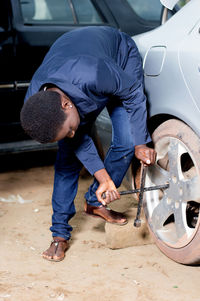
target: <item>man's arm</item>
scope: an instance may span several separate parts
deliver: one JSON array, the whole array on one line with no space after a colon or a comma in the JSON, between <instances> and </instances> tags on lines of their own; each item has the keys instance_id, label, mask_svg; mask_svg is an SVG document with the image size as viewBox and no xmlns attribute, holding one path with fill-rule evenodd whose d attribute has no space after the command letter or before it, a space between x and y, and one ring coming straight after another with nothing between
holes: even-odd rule
<instances>
[{"instance_id":1,"label":"man's arm","mask_svg":"<svg viewBox=\"0 0 200 301\"><path fill-rule=\"evenodd\" d=\"M120 195L117 190L114 183L108 174L106 170L107 169L102 169L100 170L96 171L94 175L98 182L99 182L99 186L96 192L96 196L97 196L99 202L100 202L104 205L106 205L113 201L117 199L120 199ZM106 193L106 198L104 199L103 200L102 195L105 191Z\"/></svg>"},{"instance_id":2,"label":"man's arm","mask_svg":"<svg viewBox=\"0 0 200 301\"><path fill-rule=\"evenodd\" d=\"M75 151L76 156L90 173L90 174L95 176L95 177L99 183L99 186L96 192L96 194L98 201L104 205L108 204L112 201L120 198L120 196L116 188L114 183L107 172L102 161L99 156L96 148L92 139L89 135L85 134L77 138L79 142L77 147ZM105 191L106 193L106 198L104 199L103 200L102 195Z\"/></svg>"},{"instance_id":3,"label":"man's arm","mask_svg":"<svg viewBox=\"0 0 200 301\"><path fill-rule=\"evenodd\" d=\"M88 134L84 133L84 134L76 136L75 137L75 138L78 142L75 149L75 153L77 157L88 171L92 175L94 175L96 171L100 170L101 169L105 169L104 164L100 158L94 143L92 139Z\"/></svg>"},{"instance_id":4,"label":"man's arm","mask_svg":"<svg viewBox=\"0 0 200 301\"><path fill-rule=\"evenodd\" d=\"M136 75L132 77L123 70L117 65L113 62L109 62L103 61L99 73L96 89L103 94L115 96L117 101L121 102L128 114L128 117L130 121L133 140L135 147L135 155L139 160L148 165L155 163L155 158L156 154L154 150L145 145L152 140L148 132L147 125L146 95L144 95L143 86L143 82L142 69L139 73L139 69L138 65Z\"/></svg>"}]
</instances>

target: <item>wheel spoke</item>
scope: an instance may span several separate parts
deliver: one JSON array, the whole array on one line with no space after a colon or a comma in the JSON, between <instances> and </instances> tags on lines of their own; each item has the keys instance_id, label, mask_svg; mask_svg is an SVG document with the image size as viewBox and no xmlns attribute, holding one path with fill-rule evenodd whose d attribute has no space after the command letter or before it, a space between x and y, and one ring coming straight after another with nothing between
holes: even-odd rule
<instances>
[{"instance_id":1,"label":"wheel spoke","mask_svg":"<svg viewBox=\"0 0 200 301\"><path fill-rule=\"evenodd\" d=\"M171 204L169 204L166 196L164 196L162 200L160 202L154 209L151 217L151 221L153 228L153 229L155 232L161 229L168 218L173 212L173 208Z\"/></svg>"},{"instance_id":2,"label":"wheel spoke","mask_svg":"<svg viewBox=\"0 0 200 301\"><path fill-rule=\"evenodd\" d=\"M152 183L156 185L161 185L166 183L169 179L169 172L160 167L159 165L155 164L154 166L150 166L148 169L148 175L151 180Z\"/></svg>"},{"instance_id":3,"label":"wheel spoke","mask_svg":"<svg viewBox=\"0 0 200 301\"><path fill-rule=\"evenodd\" d=\"M183 202L191 201L192 200L200 203L200 191L199 178L196 176L189 180L187 180L181 181L180 188L182 190L182 194L181 199Z\"/></svg>"},{"instance_id":4,"label":"wheel spoke","mask_svg":"<svg viewBox=\"0 0 200 301\"><path fill-rule=\"evenodd\" d=\"M190 236L190 235L193 230L194 229L190 229L187 225L186 216L186 208L187 204L186 203L182 203L179 208L175 209L174 214L175 220L175 224L177 239L180 240L181 238L185 239ZM184 237L186 233L187 237Z\"/></svg>"},{"instance_id":5,"label":"wheel spoke","mask_svg":"<svg viewBox=\"0 0 200 301\"><path fill-rule=\"evenodd\" d=\"M170 143L168 147L168 154L169 164L170 174L177 177L177 178L182 179L183 177L183 175L181 167L181 156L185 153L187 153L186 149L176 140L172 139L171 141L170 139Z\"/></svg>"},{"instance_id":6,"label":"wheel spoke","mask_svg":"<svg viewBox=\"0 0 200 301\"><path fill-rule=\"evenodd\" d=\"M194 168L192 168L188 171L187 172L187 179L185 176L182 170L181 161L181 156L184 154L188 153L188 152L185 148L179 141L172 139L171 139L169 144L168 147L168 155L170 175L170 180L171 178L170 185L173 193L171 198L180 199L184 202L186 202L191 200L198 201L200 202L199 195L200 197L200 190L199 179L195 172Z\"/></svg>"}]
</instances>

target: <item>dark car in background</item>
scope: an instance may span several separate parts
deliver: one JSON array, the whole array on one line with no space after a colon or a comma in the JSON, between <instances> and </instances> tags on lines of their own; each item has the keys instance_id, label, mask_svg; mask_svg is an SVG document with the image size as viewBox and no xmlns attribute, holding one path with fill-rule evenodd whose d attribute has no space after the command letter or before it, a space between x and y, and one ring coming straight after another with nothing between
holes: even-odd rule
<instances>
[{"instance_id":1,"label":"dark car in background","mask_svg":"<svg viewBox=\"0 0 200 301\"><path fill-rule=\"evenodd\" d=\"M42 145L32 140L25 134L21 128L19 120L20 111L23 104L23 100L28 86L33 74L42 61L44 56L52 44L59 36L68 31L85 26L90 26L95 25L100 26L104 25L116 27L132 36L144 32L151 30L159 25L162 8L159 0L57 0L0 0L0 99L1 103L0 118L0 154L5 153L18 152L51 148L56 146L52 144Z\"/></svg>"}]
</instances>

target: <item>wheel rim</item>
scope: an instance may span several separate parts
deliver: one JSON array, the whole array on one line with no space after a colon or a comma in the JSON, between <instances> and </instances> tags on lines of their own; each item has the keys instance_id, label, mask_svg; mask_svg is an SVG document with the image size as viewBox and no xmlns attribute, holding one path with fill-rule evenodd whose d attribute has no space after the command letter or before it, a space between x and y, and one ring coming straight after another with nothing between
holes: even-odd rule
<instances>
[{"instance_id":1,"label":"wheel rim","mask_svg":"<svg viewBox=\"0 0 200 301\"><path fill-rule=\"evenodd\" d=\"M167 245L174 248L179 248L188 244L194 236L197 230L199 222L199 206L200 200L198 196L200 195L200 181L198 169L192 151L183 142L176 138L172 137L165 137L158 140L155 145L157 156L156 164L148 169L146 181L146 186L158 185L162 184L169 183L169 188L165 190L145 192L144 210L150 227L154 234ZM191 210L192 206L195 210Z\"/></svg>"}]
</instances>

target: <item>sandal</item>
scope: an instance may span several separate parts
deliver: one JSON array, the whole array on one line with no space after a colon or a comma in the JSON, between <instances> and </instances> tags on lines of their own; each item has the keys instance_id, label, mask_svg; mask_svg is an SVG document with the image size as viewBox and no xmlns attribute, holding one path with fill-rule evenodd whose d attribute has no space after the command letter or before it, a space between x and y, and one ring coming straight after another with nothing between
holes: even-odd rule
<instances>
[{"instance_id":1,"label":"sandal","mask_svg":"<svg viewBox=\"0 0 200 301\"><path fill-rule=\"evenodd\" d=\"M49 248L42 254L43 258L47 260L57 262L62 261L65 257L65 253L69 247L69 244L67 240L57 239L57 238L53 240L52 241ZM54 258L59 247L59 245L63 244L63 243L67 245L62 247L64 248L62 249L63 253L63 256L59 257L56 259ZM55 245L55 249L53 251L54 255L52 255L52 251L49 250L52 248L52 245ZM47 253L49 252L50 254L45 254L47 251Z\"/></svg>"}]
</instances>

